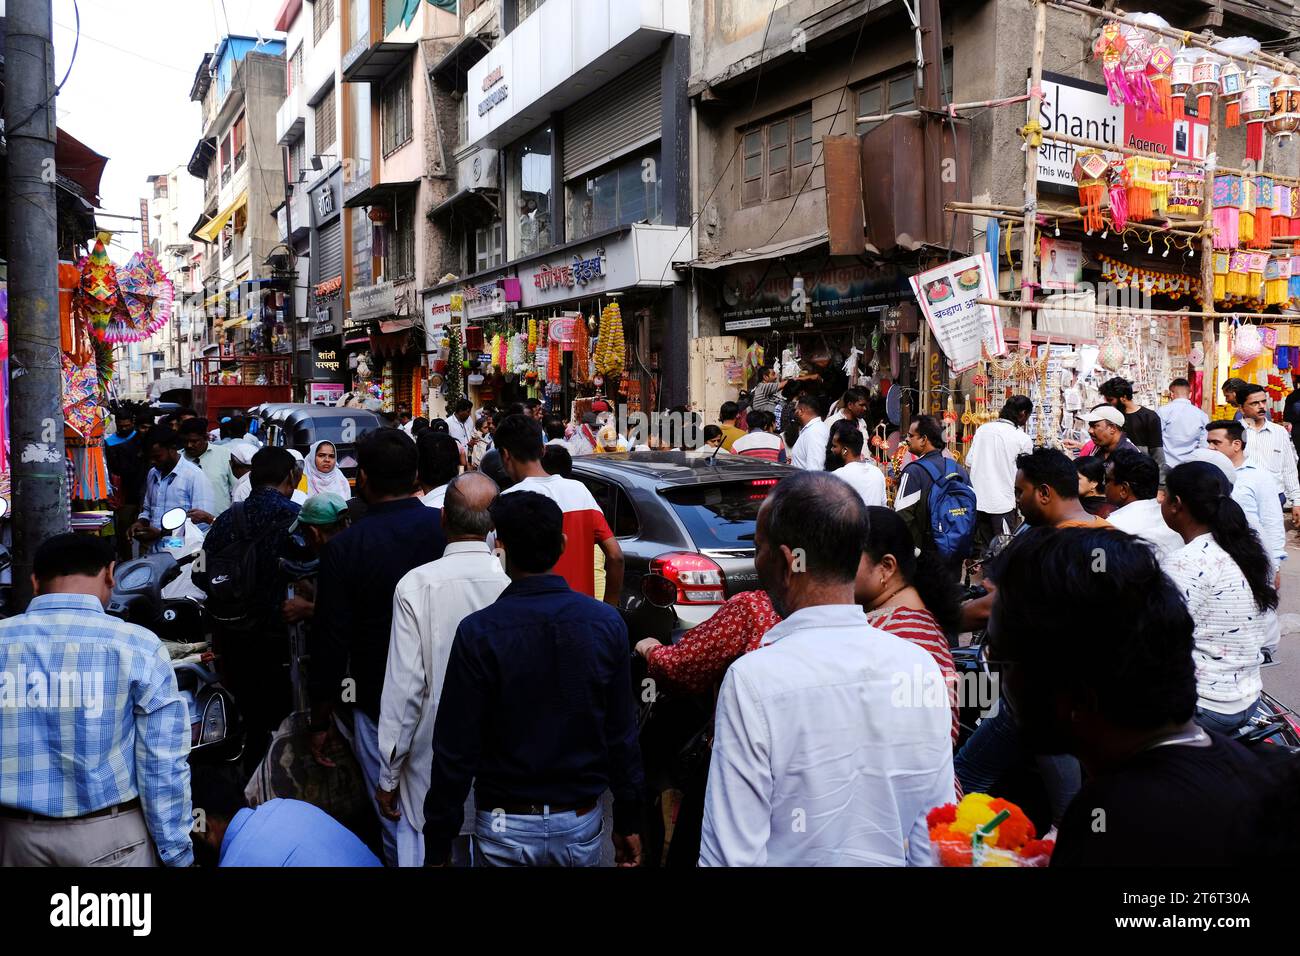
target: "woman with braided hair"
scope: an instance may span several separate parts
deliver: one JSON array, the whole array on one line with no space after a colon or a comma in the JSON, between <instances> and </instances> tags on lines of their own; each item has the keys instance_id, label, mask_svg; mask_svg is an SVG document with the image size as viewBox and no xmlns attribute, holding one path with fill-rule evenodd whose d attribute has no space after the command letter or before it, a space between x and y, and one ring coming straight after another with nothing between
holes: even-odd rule
<instances>
[{"instance_id":1,"label":"woman with braided hair","mask_svg":"<svg viewBox=\"0 0 1300 956\"><path fill-rule=\"evenodd\" d=\"M1187 542L1164 560L1163 568L1181 592L1195 625L1193 654L1197 686L1197 720L1203 727L1230 735L1244 725L1254 712L1261 692L1260 651L1267 636L1268 614L1279 604L1269 557L1238 504L1230 497L1231 489L1222 471L1206 462L1187 462L1168 472L1166 497L1162 505L1163 520Z\"/></svg>"}]
</instances>

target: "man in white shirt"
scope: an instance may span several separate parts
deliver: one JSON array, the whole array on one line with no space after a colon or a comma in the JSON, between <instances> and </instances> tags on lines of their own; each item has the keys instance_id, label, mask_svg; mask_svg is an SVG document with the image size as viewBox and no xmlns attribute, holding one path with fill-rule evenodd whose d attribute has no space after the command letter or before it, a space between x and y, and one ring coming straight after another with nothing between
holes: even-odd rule
<instances>
[{"instance_id":1,"label":"man in white shirt","mask_svg":"<svg viewBox=\"0 0 1300 956\"><path fill-rule=\"evenodd\" d=\"M1189 401L1190 384L1186 378L1179 378L1170 383L1170 402L1160 407L1158 412L1161 422L1166 467L1171 468L1188 460L1188 455L1192 450L1205 445L1206 427L1209 420L1206 413Z\"/></svg>"},{"instance_id":2,"label":"man in white shirt","mask_svg":"<svg viewBox=\"0 0 1300 956\"><path fill-rule=\"evenodd\" d=\"M472 404L468 399L460 399L456 404L453 414L445 418L449 434L456 440L466 457L466 461L470 461L473 451L479 440L479 436L471 420Z\"/></svg>"},{"instance_id":3,"label":"man in white shirt","mask_svg":"<svg viewBox=\"0 0 1300 956\"><path fill-rule=\"evenodd\" d=\"M783 620L768 632L760 649L737 659L726 673L717 706L714 745L705 799L700 858L701 866L928 865L932 862L925 814L954 798L950 708L938 664L920 647L871 626L854 599L854 578L867 528L866 510L854 490L830 475L800 473L784 479L761 506L756 525L756 569Z\"/></svg>"},{"instance_id":4,"label":"man in white shirt","mask_svg":"<svg viewBox=\"0 0 1300 956\"><path fill-rule=\"evenodd\" d=\"M1235 469L1232 481L1232 497L1239 505L1269 555L1274 575L1274 588L1281 589L1280 566L1287 559L1285 521L1280 503L1281 489L1274 477L1256 462L1249 459L1245 450L1246 436L1242 422L1219 419L1207 425L1206 439L1209 449L1226 457ZM1263 647L1271 656L1280 644L1280 624L1275 611L1269 611L1268 632Z\"/></svg>"},{"instance_id":5,"label":"man in white shirt","mask_svg":"<svg viewBox=\"0 0 1300 956\"><path fill-rule=\"evenodd\" d=\"M796 404L794 414L800 425L800 431L792 451L790 464L797 468L810 471L824 471L829 439L829 427L821 416L818 401L814 396L805 393L799 397Z\"/></svg>"},{"instance_id":6,"label":"man in white shirt","mask_svg":"<svg viewBox=\"0 0 1300 956\"><path fill-rule=\"evenodd\" d=\"M853 421L840 420L833 425L831 431L829 464L839 464L830 473L848 483L860 496L866 506L886 506L886 487L884 475L875 463L862 459L863 437Z\"/></svg>"},{"instance_id":7,"label":"man in white shirt","mask_svg":"<svg viewBox=\"0 0 1300 956\"><path fill-rule=\"evenodd\" d=\"M994 537L1014 533L1020 522L1015 503L1016 458L1032 451L1033 443L1024 429L1032 413L1032 402L1027 396L1015 395L1006 401L997 420L983 424L975 432L966 460L971 482L977 501L977 519L974 543L975 554L982 554Z\"/></svg>"},{"instance_id":8,"label":"man in white shirt","mask_svg":"<svg viewBox=\"0 0 1300 956\"><path fill-rule=\"evenodd\" d=\"M1242 423L1245 427L1246 445L1245 452L1247 460L1255 462L1271 474L1281 484L1282 494L1279 501L1291 509L1293 520L1300 524L1300 477L1297 473L1297 455L1290 436L1283 427L1269 420L1268 394L1261 386L1248 384L1238 390L1243 414Z\"/></svg>"},{"instance_id":9,"label":"man in white shirt","mask_svg":"<svg viewBox=\"0 0 1300 956\"><path fill-rule=\"evenodd\" d=\"M1165 524L1157 498L1160 474L1158 465L1150 456L1134 450L1121 448L1115 451L1106 463L1106 499L1117 508L1106 518L1113 527L1142 539L1151 545L1159 561L1185 545L1182 537Z\"/></svg>"},{"instance_id":10,"label":"man in white shirt","mask_svg":"<svg viewBox=\"0 0 1300 956\"><path fill-rule=\"evenodd\" d=\"M853 423L863 434L864 442L869 441L870 435L866 420L868 409L869 394L864 390L856 387L850 387L844 394L840 401L836 403L830 414L824 419L829 427L833 427L837 421L847 421Z\"/></svg>"},{"instance_id":11,"label":"man in white shirt","mask_svg":"<svg viewBox=\"0 0 1300 956\"><path fill-rule=\"evenodd\" d=\"M443 557L406 573L394 593L392 629L378 727L381 767L376 796L382 815L396 822L398 866L423 866L423 805L429 786L434 724L451 649L460 621L494 602L510 581L485 540L492 527L488 509L498 492L495 483L485 475L467 472L449 483L442 512L442 527L448 543ZM453 857L467 858L467 835L473 832L474 817L467 804L466 821Z\"/></svg>"}]
</instances>

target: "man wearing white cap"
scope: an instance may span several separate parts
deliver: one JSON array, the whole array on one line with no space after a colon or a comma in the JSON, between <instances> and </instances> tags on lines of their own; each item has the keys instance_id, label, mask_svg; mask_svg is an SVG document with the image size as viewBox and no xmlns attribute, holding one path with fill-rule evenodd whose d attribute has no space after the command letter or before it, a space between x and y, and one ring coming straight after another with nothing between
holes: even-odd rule
<instances>
[{"instance_id":1,"label":"man wearing white cap","mask_svg":"<svg viewBox=\"0 0 1300 956\"><path fill-rule=\"evenodd\" d=\"M1099 405L1085 416L1089 432L1096 446L1095 455L1105 461L1118 449L1127 448L1136 452L1140 451L1124 432L1125 421L1123 413L1118 409L1109 405Z\"/></svg>"}]
</instances>

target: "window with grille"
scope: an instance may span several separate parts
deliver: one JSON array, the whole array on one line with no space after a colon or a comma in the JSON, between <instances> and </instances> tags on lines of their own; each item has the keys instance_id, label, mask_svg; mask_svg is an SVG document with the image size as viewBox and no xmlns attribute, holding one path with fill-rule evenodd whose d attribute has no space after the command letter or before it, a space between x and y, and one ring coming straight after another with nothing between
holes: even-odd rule
<instances>
[{"instance_id":1,"label":"window with grille","mask_svg":"<svg viewBox=\"0 0 1300 956\"><path fill-rule=\"evenodd\" d=\"M315 150L318 155L326 152L334 145L336 137L336 107L335 102L336 88L332 85L329 91L314 107L315 142Z\"/></svg>"},{"instance_id":2,"label":"window with grille","mask_svg":"<svg viewBox=\"0 0 1300 956\"><path fill-rule=\"evenodd\" d=\"M301 86L303 75L303 48L301 43L294 52L286 65L286 93L291 94Z\"/></svg>"},{"instance_id":3,"label":"window with grille","mask_svg":"<svg viewBox=\"0 0 1300 956\"><path fill-rule=\"evenodd\" d=\"M504 261L503 237L504 233L503 224L499 220L474 231L475 254L474 265L474 271L479 272L502 265Z\"/></svg>"},{"instance_id":4,"label":"window with grille","mask_svg":"<svg viewBox=\"0 0 1300 956\"><path fill-rule=\"evenodd\" d=\"M313 7L313 44L318 44L325 32L331 24L334 18L334 0L315 0Z\"/></svg>"},{"instance_id":5,"label":"window with grille","mask_svg":"<svg viewBox=\"0 0 1300 956\"><path fill-rule=\"evenodd\" d=\"M857 116L873 116L915 108L915 65L908 65L883 76L873 79L856 91ZM943 98L947 103L952 101L952 61L951 52L946 52L944 58L942 73L944 86ZM860 135L878 126L880 121L856 124L855 131Z\"/></svg>"},{"instance_id":6,"label":"window with grille","mask_svg":"<svg viewBox=\"0 0 1300 956\"><path fill-rule=\"evenodd\" d=\"M416 195L411 191L404 191L396 199L389 246L389 254L385 263L384 278L388 281L394 281L413 276L415 272L415 203Z\"/></svg>"},{"instance_id":7,"label":"window with grille","mask_svg":"<svg viewBox=\"0 0 1300 956\"><path fill-rule=\"evenodd\" d=\"M411 81L408 73L393 80L384 87L381 98L382 151L385 157L410 141L413 137L412 120Z\"/></svg>"},{"instance_id":8,"label":"window with grille","mask_svg":"<svg viewBox=\"0 0 1300 956\"><path fill-rule=\"evenodd\" d=\"M301 137L289 145L288 149L290 182L295 184L299 181L301 174L306 167L306 142L305 137Z\"/></svg>"},{"instance_id":9,"label":"window with grille","mask_svg":"<svg viewBox=\"0 0 1300 956\"><path fill-rule=\"evenodd\" d=\"M797 112L785 115L742 133L742 172L741 205L746 206L787 197L798 190L807 177L812 161L812 127L811 110L806 108Z\"/></svg>"},{"instance_id":10,"label":"window with grille","mask_svg":"<svg viewBox=\"0 0 1300 956\"><path fill-rule=\"evenodd\" d=\"M546 0L516 0L516 23L521 23L539 9Z\"/></svg>"},{"instance_id":11,"label":"window with grille","mask_svg":"<svg viewBox=\"0 0 1300 956\"><path fill-rule=\"evenodd\" d=\"M220 150L221 180L221 185L227 185L231 179L232 140L232 136L229 134L222 138Z\"/></svg>"}]
</instances>

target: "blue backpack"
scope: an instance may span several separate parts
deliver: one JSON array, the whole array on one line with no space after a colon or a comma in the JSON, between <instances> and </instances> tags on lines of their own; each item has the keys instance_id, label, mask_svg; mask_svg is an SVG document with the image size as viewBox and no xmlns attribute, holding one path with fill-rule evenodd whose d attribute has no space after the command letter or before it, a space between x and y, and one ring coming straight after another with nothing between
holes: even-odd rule
<instances>
[{"instance_id":1,"label":"blue backpack","mask_svg":"<svg viewBox=\"0 0 1300 956\"><path fill-rule=\"evenodd\" d=\"M928 510L930 526L935 548L944 560L964 559L971 553L976 524L976 495L968 481L962 477L955 462L944 457L943 473L941 475L932 462L922 459L917 462L930 476L933 482L928 497Z\"/></svg>"}]
</instances>

